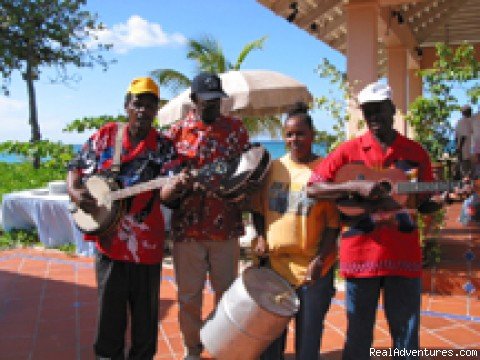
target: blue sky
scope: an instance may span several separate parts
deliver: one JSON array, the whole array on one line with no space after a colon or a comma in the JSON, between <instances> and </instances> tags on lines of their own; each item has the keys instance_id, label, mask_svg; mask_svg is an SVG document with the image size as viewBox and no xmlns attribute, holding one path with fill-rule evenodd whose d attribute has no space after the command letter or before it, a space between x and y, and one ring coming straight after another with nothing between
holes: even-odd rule
<instances>
[{"instance_id":1,"label":"blue sky","mask_svg":"<svg viewBox=\"0 0 480 360\"><path fill-rule=\"evenodd\" d=\"M207 34L217 39L222 45L228 59L235 60L242 47L247 43L263 36L268 36L264 49L252 52L243 65L243 69L267 69L282 72L306 84L314 96L328 94L327 84L314 72L323 57L327 58L341 69L345 68L345 57L304 32L253 0L206 0L202 1L188 0L149 0L129 1L107 0L88 0L87 10L98 13L100 20L109 28L109 35L115 46L108 56L118 61L105 73L98 67L91 69L71 69L71 73L79 76L81 80L68 86L49 83L49 69L43 69L40 80L36 82L37 100L39 121L43 138L66 143L82 143L89 134L64 133L60 130L68 123L78 118L103 115L115 115L123 113L123 99L127 86L132 78L145 75L157 68L173 68L192 76L195 71L194 63L185 57L186 51L185 41L189 38L197 38ZM27 141L31 135L28 123L28 101L25 83L16 72L12 78L10 97L0 96L0 118L2 122L0 141L13 140ZM333 122L316 113L314 117L317 129L330 130ZM171 94L164 92L162 97L171 98Z\"/></svg>"}]
</instances>

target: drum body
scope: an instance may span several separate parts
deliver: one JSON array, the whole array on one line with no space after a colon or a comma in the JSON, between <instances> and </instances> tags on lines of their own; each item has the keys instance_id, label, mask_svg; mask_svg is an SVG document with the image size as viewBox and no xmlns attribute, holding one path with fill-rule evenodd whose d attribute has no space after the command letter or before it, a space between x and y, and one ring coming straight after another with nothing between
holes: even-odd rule
<instances>
[{"instance_id":1,"label":"drum body","mask_svg":"<svg viewBox=\"0 0 480 360\"><path fill-rule=\"evenodd\" d=\"M280 336L288 324L291 318L298 310L299 300L289 284L272 270L265 268L250 267L245 270L224 294L217 307L205 322L200 332L202 343L210 354L217 359L228 360L256 360L261 354L276 338Z\"/></svg>"}]
</instances>

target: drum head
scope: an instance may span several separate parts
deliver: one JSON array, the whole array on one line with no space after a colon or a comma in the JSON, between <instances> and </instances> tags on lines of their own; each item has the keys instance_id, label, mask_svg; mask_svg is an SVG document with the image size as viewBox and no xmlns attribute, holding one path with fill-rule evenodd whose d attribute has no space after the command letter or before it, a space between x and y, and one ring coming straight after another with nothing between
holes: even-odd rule
<instances>
[{"instance_id":1,"label":"drum head","mask_svg":"<svg viewBox=\"0 0 480 360\"><path fill-rule=\"evenodd\" d=\"M292 287L285 280L272 270L268 268L249 267L242 274L243 283L247 291L257 304L269 312L277 314L281 316L288 317L292 316L298 311L299 305L299 300Z\"/></svg>"},{"instance_id":2,"label":"drum head","mask_svg":"<svg viewBox=\"0 0 480 360\"><path fill-rule=\"evenodd\" d=\"M251 187L257 186L262 181L269 169L271 164L271 159L270 155L262 145L255 144L248 150L241 154L241 156L233 161L229 165L230 170L222 179L218 192L219 196L230 198L234 198L251 189Z\"/></svg>"}]
</instances>

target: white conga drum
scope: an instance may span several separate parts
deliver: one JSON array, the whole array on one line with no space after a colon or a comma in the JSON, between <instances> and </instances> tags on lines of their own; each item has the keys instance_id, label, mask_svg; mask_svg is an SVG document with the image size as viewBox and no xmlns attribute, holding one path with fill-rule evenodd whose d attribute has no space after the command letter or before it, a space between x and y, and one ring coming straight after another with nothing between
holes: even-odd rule
<instances>
[{"instance_id":1,"label":"white conga drum","mask_svg":"<svg viewBox=\"0 0 480 360\"><path fill-rule=\"evenodd\" d=\"M241 274L224 294L216 308L205 322L200 332L201 341L210 355L222 360L254 360L283 332L292 316L298 311L299 300L291 286L271 269L265 268L249 267Z\"/></svg>"}]
</instances>

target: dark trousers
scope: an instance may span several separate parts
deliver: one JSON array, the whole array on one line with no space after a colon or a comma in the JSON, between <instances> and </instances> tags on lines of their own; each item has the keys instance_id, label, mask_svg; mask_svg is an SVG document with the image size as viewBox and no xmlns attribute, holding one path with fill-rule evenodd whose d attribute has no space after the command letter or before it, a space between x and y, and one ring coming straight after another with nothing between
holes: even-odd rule
<instances>
[{"instance_id":1,"label":"dark trousers","mask_svg":"<svg viewBox=\"0 0 480 360\"><path fill-rule=\"evenodd\" d=\"M362 278L350 278L346 280L346 291L347 331L345 345L342 360L370 360L370 350L372 346L375 321L380 293L383 287L383 296L384 310L392 339L392 348L405 352L411 353L419 348L419 332L421 297L421 280L417 278L408 278L396 276L383 276L385 277ZM408 360L419 358L413 355L405 356L394 356L393 359L401 359Z\"/></svg>"},{"instance_id":2,"label":"dark trousers","mask_svg":"<svg viewBox=\"0 0 480 360\"><path fill-rule=\"evenodd\" d=\"M124 359L125 349L125 336L128 313L130 314L131 332L131 347L129 352L128 359L153 359L156 352L158 328L158 305L161 264L147 265L112 260L99 252L96 257L96 272L98 291L98 322L94 350L97 357L115 360Z\"/></svg>"},{"instance_id":3,"label":"dark trousers","mask_svg":"<svg viewBox=\"0 0 480 360\"><path fill-rule=\"evenodd\" d=\"M330 307L331 300L335 293L334 283L333 268L325 276L318 279L312 284L300 286L296 291L300 302L300 307L295 317L295 359L300 360L318 360L324 325L324 319ZM259 360L283 360L286 344L287 332L288 326L281 336L275 340L264 352L261 356Z\"/></svg>"}]
</instances>

